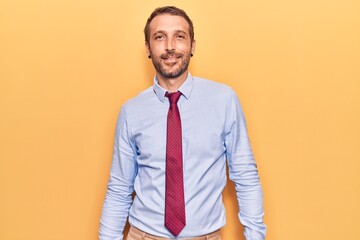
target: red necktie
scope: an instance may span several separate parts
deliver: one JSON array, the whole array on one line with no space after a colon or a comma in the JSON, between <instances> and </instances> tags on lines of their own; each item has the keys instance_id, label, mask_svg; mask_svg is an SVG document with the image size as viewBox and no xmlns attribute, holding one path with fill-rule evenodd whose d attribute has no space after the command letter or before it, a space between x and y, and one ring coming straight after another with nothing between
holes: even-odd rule
<instances>
[{"instance_id":1,"label":"red necktie","mask_svg":"<svg viewBox=\"0 0 360 240\"><path fill-rule=\"evenodd\" d=\"M176 236L179 234L186 224L185 215L185 207L184 192L183 175L182 152L182 134L180 114L177 104L182 92L176 92L171 94L167 93L165 96L169 98L170 104L167 120L167 132L166 155L166 172L165 195L165 226L170 232Z\"/></svg>"}]
</instances>

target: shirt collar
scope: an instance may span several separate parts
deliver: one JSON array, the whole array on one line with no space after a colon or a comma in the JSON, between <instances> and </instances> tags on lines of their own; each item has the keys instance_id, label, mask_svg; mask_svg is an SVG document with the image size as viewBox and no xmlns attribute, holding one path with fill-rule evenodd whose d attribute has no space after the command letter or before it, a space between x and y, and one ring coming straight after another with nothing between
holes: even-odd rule
<instances>
[{"instance_id":1,"label":"shirt collar","mask_svg":"<svg viewBox=\"0 0 360 240\"><path fill-rule=\"evenodd\" d=\"M177 90L181 92L183 96L187 99L190 97L193 87L194 83L193 78L189 72L187 78L184 82L180 87L180 88ZM165 93L168 91L159 85L157 77L155 76L154 78L153 89L155 93L161 102L164 102L165 100Z\"/></svg>"}]
</instances>

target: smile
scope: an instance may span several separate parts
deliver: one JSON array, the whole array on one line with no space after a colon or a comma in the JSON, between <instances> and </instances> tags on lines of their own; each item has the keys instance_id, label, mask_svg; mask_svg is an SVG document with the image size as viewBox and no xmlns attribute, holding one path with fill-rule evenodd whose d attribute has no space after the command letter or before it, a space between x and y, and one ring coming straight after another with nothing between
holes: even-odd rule
<instances>
[{"instance_id":1,"label":"smile","mask_svg":"<svg viewBox=\"0 0 360 240\"><path fill-rule=\"evenodd\" d=\"M174 63L178 61L179 58L180 60L180 57L170 56L172 57L162 57L162 60L166 63Z\"/></svg>"}]
</instances>

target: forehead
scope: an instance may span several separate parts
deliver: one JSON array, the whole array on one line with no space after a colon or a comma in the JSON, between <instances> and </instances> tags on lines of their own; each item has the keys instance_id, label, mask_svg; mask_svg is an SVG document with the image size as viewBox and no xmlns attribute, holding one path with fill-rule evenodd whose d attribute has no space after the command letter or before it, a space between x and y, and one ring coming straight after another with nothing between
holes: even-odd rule
<instances>
[{"instance_id":1,"label":"forehead","mask_svg":"<svg viewBox=\"0 0 360 240\"><path fill-rule=\"evenodd\" d=\"M185 19L183 17L174 15L166 14L162 14L164 15L159 15L153 18L150 24L150 34L152 34L159 31L168 32L183 31L189 34L189 25Z\"/></svg>"}]
</instances>

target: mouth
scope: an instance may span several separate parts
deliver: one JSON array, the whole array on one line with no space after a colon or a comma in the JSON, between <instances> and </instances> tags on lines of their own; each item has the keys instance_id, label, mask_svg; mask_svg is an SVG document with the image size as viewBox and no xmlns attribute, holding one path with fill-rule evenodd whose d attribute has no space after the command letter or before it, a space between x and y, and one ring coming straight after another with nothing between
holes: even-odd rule
<instances>
[{"instance_id":1,"label":"mouth","mask_svg":"<svg viewBox=\"0 0 360 240\"><path fill-rule=\"evenodd\" d=\"M162 56L161 54L161 59L166 63L173 63L178 62L176 61L182 57L182 55L180 54L163 54Z\"/></svg>"},{"instance_id":2,"label":"mouth","mask_svg":"<svg viewBox=\"0 0 360 240\"><path fill-rule=\"evenodd\" d=\"M175 64L178 60L180 58L176 57L171 57L167 58L162 58L164 63L167 64Z\"/></svg>"}]
</instances>

